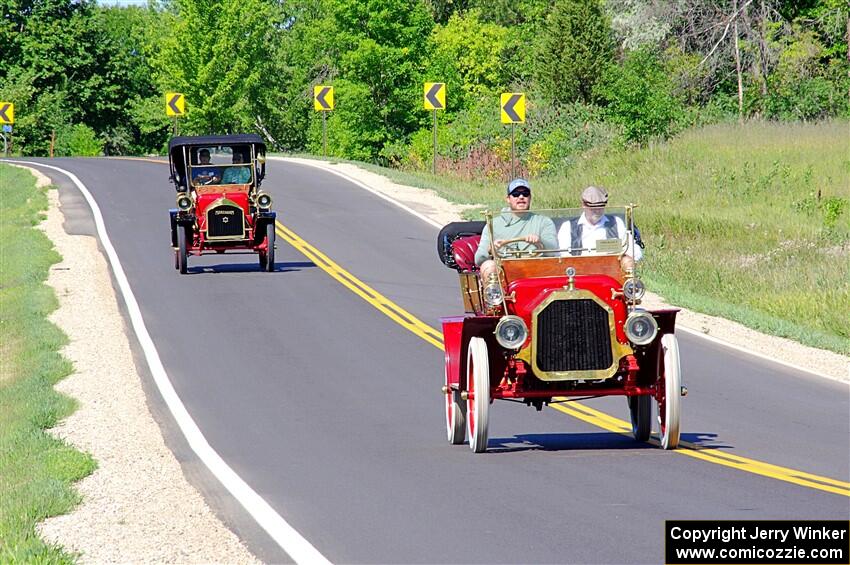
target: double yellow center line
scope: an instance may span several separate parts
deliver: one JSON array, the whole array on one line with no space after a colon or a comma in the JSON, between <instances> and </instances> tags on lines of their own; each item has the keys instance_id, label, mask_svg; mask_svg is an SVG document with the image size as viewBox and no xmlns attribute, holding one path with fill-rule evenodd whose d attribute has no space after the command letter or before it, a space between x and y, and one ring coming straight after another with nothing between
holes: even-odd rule
<instances>
[{"instance_id":1,"label":"double yellow center line","mask_svg":"<svg viewBox=\"0 0 850 565\"><path fill-rule=\"evenodd\" d=\"M441 332L423 322L367 285L278 221L276 233L333 278L400 325L439 349L445 350ZM680 442L680 447L673 452L716 464L826 492L850 497L850 483L762 462L728 453L715 448L701 446L688 442ZM568 404L551 404L551 408L608 431L631 436L631 424L577 402ZM658 440L654 438L649 441L658 445Z\"/></svg>"},{"instance_id":2,"label":"double yellow center line","mask_svg":"<svg viewBox=\"0 0 850 565\"><path fill-rule=\"evenodd\" d=\"M709 462L823 491L850 497L850 483L834 479L766 463L732 454L715 448L703 446L689 442L681 441L675 453ZM590 424L615 433L632 436L631 424L577 402L572 402L568 405L562 404L552 404L550 407ZM660 445L659 440L654 437L649 440L651 444Z\"/></svg>"},{"instance_id":3,"label":"double yellow center line","mask_svg":"<svg viewBox=\"0 0 850 565\"><path fill-rule=\"evenodd\" d=\"M296 234L279 222L276 222L277 234L303 254L332 277L397 323L438 348L443 350L443 342L442 333L427 325L417 318L358 279L333 261L323 253L302 239Z\"/></svg>"}]
</instances>

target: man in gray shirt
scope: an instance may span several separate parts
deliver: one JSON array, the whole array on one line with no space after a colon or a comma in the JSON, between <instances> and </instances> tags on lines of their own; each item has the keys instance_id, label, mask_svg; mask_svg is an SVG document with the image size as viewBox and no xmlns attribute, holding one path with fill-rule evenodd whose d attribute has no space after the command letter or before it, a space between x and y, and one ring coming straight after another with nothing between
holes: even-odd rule
<instances>
[{"instance_id":1,"label":"man in gray shirt","mask_svg":"<svg viewBox=\"0 0 850 565\"><path fill-rule=\"evenodd\" d=\"M527 181L518 177L508 184L506 199L508 206L498 215L493 217L492 221L494 245L498 251L503 242L511 239L522 238L523 242L509 244L503 249L558 249L558 240L554 223L551 218L529 212L531 201L531 190ZM485 227L475 257L475 262L480 268L480 275L484 281L496 270L496 265L491 257L489 228Z\"/></svg>"}]
</instances>

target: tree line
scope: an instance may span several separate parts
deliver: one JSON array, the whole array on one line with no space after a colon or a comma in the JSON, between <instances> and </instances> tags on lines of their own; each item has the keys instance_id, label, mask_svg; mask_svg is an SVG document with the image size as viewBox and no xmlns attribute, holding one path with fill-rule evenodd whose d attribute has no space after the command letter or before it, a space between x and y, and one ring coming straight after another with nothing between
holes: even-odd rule
<instances>
[{"instance_id":1,"label":"tree line","mask_svg":"<svg viewBox=\"0 0 850 565\"><path fill-rule=\"evenodd\" d=\"M147 6L100 6L89 0L4 0L0 38L0 100L15 103L15 149L29 155L74 155L162 153L173 130L164 108L164 92L181 92L186 96L187 114L179 123L182 134L259 132L276 151L321 153L321 118L312 108L313 85L327 84L335 87L336 109L327 116L329 154L413 169L429 167L432 152L431 115L421 107L423 82L447 83L447 109L439 113L439 167L461 175L498 174L506 165L510 133L499 121L500 92L527 92L528 121L516 130L523 173L536 176L568 166L583 152L600 144L645 144L693 126L728 120L816 120L850 114L850 25L847 0L319 0L150 0Z\"/></svg>"}]
</instances>

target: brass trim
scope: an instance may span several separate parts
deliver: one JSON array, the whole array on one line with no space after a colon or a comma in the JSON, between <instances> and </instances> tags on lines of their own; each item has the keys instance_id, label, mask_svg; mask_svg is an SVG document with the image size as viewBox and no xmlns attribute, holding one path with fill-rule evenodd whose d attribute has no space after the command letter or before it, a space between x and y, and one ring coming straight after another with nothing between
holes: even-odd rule
<instances>
[{"instance_id":1,"label":"brass trim","mask_svg":"<svg viewBox=\"0 0 850 565\"><path fill-rule=\"evenodd\" d=\"M176 197L175 204L180 212L188 212L192 210L196 206L195 197L191 193L187 191L178 193ZM178 204L184 198L189 200L189 205L187 208L183 208Z\"/></svg>"},{"instance_id":2,"label":"brass trim","mask_svg":"<svg viewBox=\"0 0 850 565\"><path fill-rule=\"evenodd\" d=\"M483 299L480 295L478 283L478 276L474 273L459 273L460 286L461 290L461 294L464 305L465 312L470 313L482 312L484 310Z\"/></svg>"},{"instance_id":3,"label":"brass trim","mask_svg":"<svg viewBox=\"0 0 850 565\"><path fill-rule=\"evenodd\" d=\"M253 198L253 202L256 207L263 211L267 211L271 209L273 204L273 200L272 196L268 193L261 190L254 193ZM261 196L267 196L269 199L269 205L265 207L259 205L259 200Z\"/></svg>"},{"instance_id":4,"label":"brass trim","mask_svg":"<svg viewBox=\"0 0 850 565\"><path fill-rule=\"evenodd\" d=\"M204 232L206 240L211 241L236 240L242 240L246 239L246 221L244 211L240 205L233 201L225 197L221 197L217 199L205 209L204 214L206 219ZM241 228L242 234L239 236L235 235L221 236L209 236L208 228L209 224L209 215L211 211L224 205L232 206L239 209L241 213Z\"/></svg>"},{"instance_id":5,"label":"brass trim","mask_svg":"<svg viewBox=\"0 0 850 565\"><path fill-rule=\"evenodd\" d=\"M530 366L531 364L531 352L534 342L534 337L532 337L532 343L527 347L520 350L515 356L516 358L521 360Z\"/></svg>"},{"instance_id":6,"label":"brass trim","mask_svg":"<svg viewBox=\"0 0 850 565\"><path fill-rule=\"evenodd\" d=\"M580 289L566 290L554 291L534 309L531 316L532 324L532 338L530 348L531 365L536 377L544 381L583 380L600 380L612 377L618 371L620 358L633 353L632 348L627 344L620 343L616 337L616 324L613 309L591 291ZM597 370L575 371L542 371L537 363L538 316L550 303L561 300L576 300L578 299L591 299L606 310L608 317L609 333L612 352L612 363L608 368ZM526 360L523 355L524 351L518 357Z\"/></svg>"}]
</instances>

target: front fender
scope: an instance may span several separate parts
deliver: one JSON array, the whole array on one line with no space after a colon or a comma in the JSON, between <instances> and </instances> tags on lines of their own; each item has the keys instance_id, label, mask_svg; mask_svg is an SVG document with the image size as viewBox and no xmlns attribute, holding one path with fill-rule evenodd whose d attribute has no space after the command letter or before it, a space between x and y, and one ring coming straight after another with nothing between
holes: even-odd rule
<instances>
[{"instance_id":1,"label":"front fender","mask_svg":"<svg viewBox=\"0 0 850 565\"><path fill-rule=\"evenodd\" d=\"M171 236L171 244L175 249L177 246L177 225L183 225L187 227L187 238L191 245L194 234L194 227L195 219L193 215L189 214L181 215L178 209L169 209Z\"/></svg>"},{"instance_id":2,"label":"front fender","mask_svg":"<svg viewBox=\"0 0 850 565\"><path fill-rule=\"evenodd\" d=\"M276 212L268 211L270 212L257 212L256 221L254 228L254 236L253 245L260 245L265 238L266 230L266 225L273 224L276 222Z\"/></svg>"},{"instance_id":3,"label":"front fender","mask_svg":"<svg viewBox=\"0 0 850 565\"><path fill-rule=\"evenodd\" d=\"M656 382L660 373L660 345L662 336L666 334L673 334L675 331L676 314L680 311L676 308L663 308L665 309L648 310L653 316L657 323L659 328L658 334L653 342L643 347L635 347L635 356L638 362L639 369L638 376L638 383L642 386L648 386Z\"/></svg>"},{"instance_id":4,"label":"front fender","mask_svg":"<svg viewBox=\"0 0 850 565\"><path fill-rule=\"evenodd\" d=\"M496 374L496 379L500 378L505 362L501 347L496 343L494 331L501 317L493 316L460 316L441 319L443 329L446 371L449 385L455 385L460 390L465 390L466 385L465 380L468 345L472 337L482 337L487 342L492 380Z\"/></svg>"}]
</instances>

